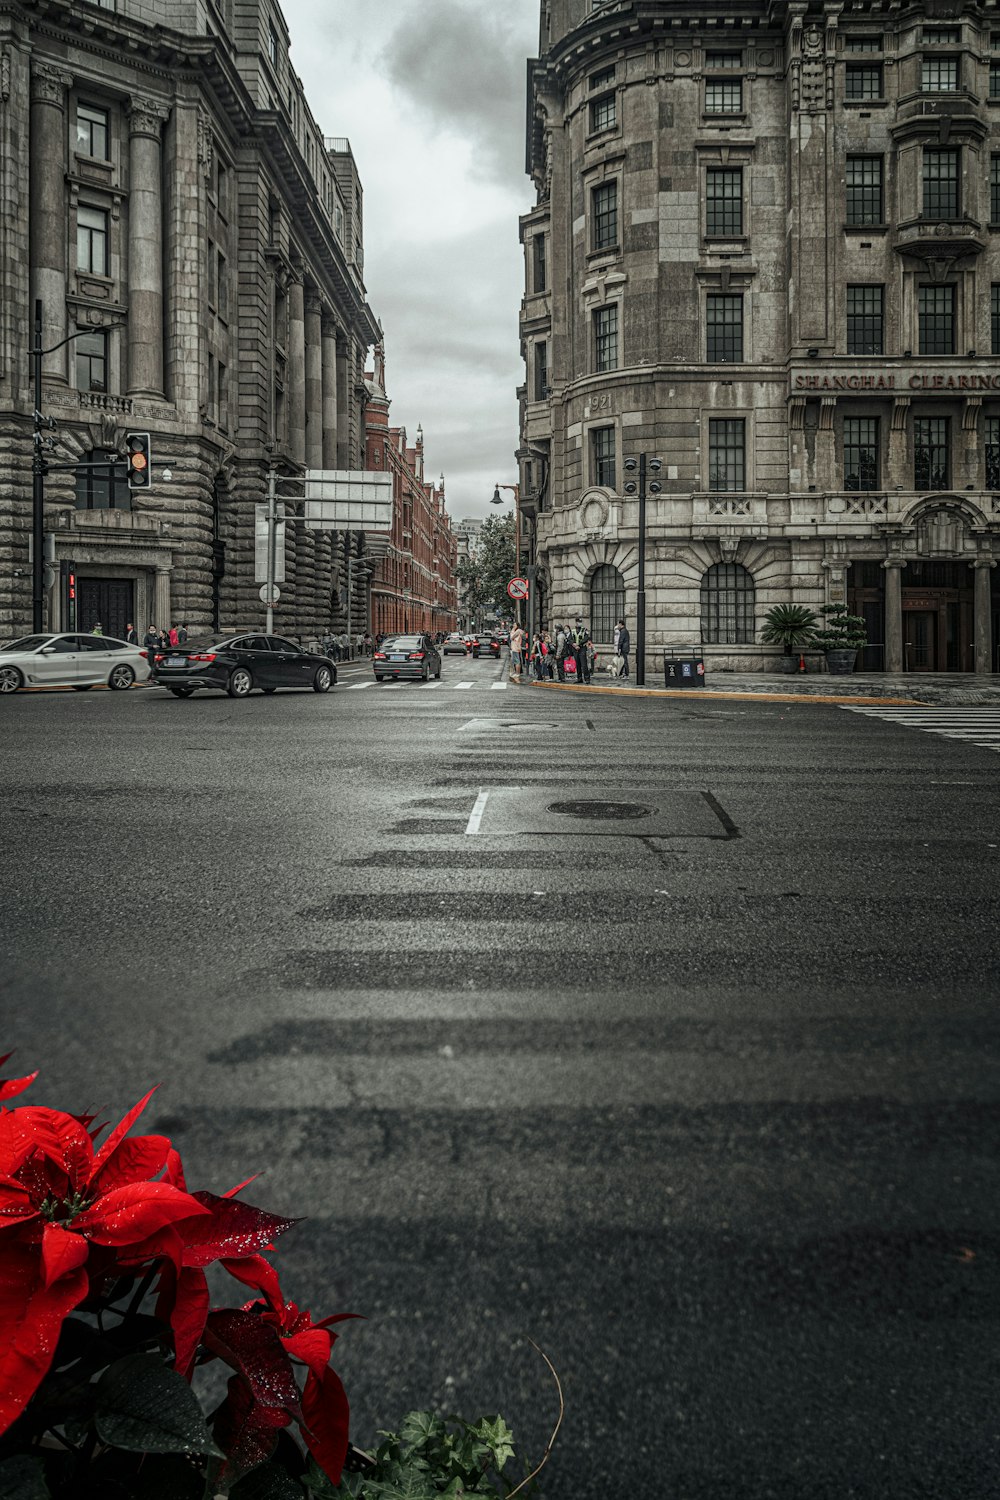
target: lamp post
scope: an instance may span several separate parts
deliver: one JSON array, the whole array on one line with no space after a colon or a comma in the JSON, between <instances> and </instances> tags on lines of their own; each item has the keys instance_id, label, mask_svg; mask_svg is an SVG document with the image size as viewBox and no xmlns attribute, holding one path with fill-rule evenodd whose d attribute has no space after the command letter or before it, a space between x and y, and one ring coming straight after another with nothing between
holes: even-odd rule
<instances>
[{"instance_id":1,"label":"lamp post","mask_svg":"<svg viewBox=\"0 0 1000 1500\"><path fill-rule=\"evenodd\" d=\"M647 470L657 476L663 467L659 457L648 458L645 454L624 459L624 469L627 475L634 476L627 479L623 487L626 495L638 495L638 581L636 611L636 686L643 687L645 680L645 632L646 610L645 583ZM657 496L663 488L657 478L648 483L648 494Z\"/></svg>"},{"instance_id":2,"label":"lamp post","mask_svg":"<svg viewBox=\"0 0 1000 1500\"><path fill-rule=\"evenodd\" d=\"M511 490L514 496L515 542L515 576L520 576L520 523L519 502L520 492L518 484L502 484L498 482L495 486L494 494L491 498L491 503L495 505L501 505L505 503L500 490ZM517 613L518 625L522 624L522 601L517 600Z\"/></svg>"}]
</instances>

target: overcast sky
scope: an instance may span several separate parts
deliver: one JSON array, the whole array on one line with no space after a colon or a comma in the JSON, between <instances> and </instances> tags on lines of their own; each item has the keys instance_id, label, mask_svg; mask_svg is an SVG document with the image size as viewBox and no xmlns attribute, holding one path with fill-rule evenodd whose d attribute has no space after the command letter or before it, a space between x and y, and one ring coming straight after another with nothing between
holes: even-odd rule
<instances>
[{"instance_id":1,"label":"overcast sky","mask_svg":"<svg viewBox=\"0 0 1000 1500\"><path fill-rule=\"evenodd\" d=\"M405 426L411 443L419 423L424 431L426 477L445 473L447 508L455 519L488 514L494 483L516 480L517 412L515 389L523 379L517 322L524 277L517 218L534 203L534 188L524 172L525 60L537 52L540 0L387 0L281 0L291 35L291 56L323 134L349 137L364 188L366 285L370 307L384 328L391 423Z\"/></svg>"}]
</instances>

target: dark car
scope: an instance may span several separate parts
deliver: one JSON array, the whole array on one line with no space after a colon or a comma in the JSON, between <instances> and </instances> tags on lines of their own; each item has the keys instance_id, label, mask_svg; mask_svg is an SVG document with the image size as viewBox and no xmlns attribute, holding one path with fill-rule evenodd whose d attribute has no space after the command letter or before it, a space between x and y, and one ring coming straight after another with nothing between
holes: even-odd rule
<instances>
[{"instance_id":1,"label":"dark car","mask_svg":"<svg viewBox=\"0 0 1000 1500\"><path fill-rule=\"evenodd\" d=\"M245 697L257 687L268 695L280 688L308 688L323 694L337 681L337 668L328 657L305 651L285 638L257 634L245 634L221 639L213 638L159 651L154 655L152 681L179 697L188 697L200 688L226 691L231 697Z\"/></svg>"},{"instance_id":2,"label":"dark car","mask_svg":"<svg viewBox=\"0 0 1000 1500\"><path fill-rule=\"evenodd\" d=\"M460 654L464 656L469 652L465 636L458 633L450 633L445 638L441 648L442 654Z\"/></svg>"},{"instance_id":3,"label":"dark car","mask_svg":"<svg viewBox=\"0 0 1000 1500\"><path fill-rule=\"evenodd\" d=\"M501 643L497 636L490 634L481 634L476 636L473 651L474 656L491 656L498 659L501 652Z\"/></svg>"},{"instance_id":4,"label":"dark car","mask_svg":"<svg viewBox=\"0 0 1000 1500\"><path fill-rule=\"evenodd\" d=\"M431 675L440 679L442 664L441 655L428 634L406 634L386 637L373 657L373 668L376 681L381 682L385 677L395 680L410 678L427 681Z\"/></svg>"}]
</instances>

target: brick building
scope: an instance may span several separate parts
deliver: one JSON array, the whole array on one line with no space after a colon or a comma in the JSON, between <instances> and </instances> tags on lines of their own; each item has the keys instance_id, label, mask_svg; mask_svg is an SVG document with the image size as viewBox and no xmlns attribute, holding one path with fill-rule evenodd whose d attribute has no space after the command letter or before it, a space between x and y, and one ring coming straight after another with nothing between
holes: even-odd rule
<instances>
[{"instance_id":1,"label":"brick building","mask_svg":"<svg viewBox=\"0 0 1000 1500\"><path fill-rule=\"evenodd\" d=\"M527 283L520 324L528 375L522 393L521 494L546 619L586 612L601 639L622 612L635 621L638 503L624 491L623 458L643 453L661 458L663 495L648 502L647 646L702 641L711 666L767 667L773 651L758 644L763 612L773 604L847 601L868 620L870 669L995 671L1000 619L996 564L1000 554L1000 30L992 8L973 2L944 12L932 6L722 0L722 6L640 0L544 0L539 57L529 65L528 164L538 203L521 221Z\"/></svg>"},{"instance_id":2,"label":"brick building","mask_svg":"<svg viewBox=\"0 0 1000 1500\"><path fill-rule=\"evenodd\" d=\"M370 553L379 555L371 585L371 629L375 634L412 631L447 632L456 628L457 590L456 576L457 542L445 504L445 482L442 474L437 484L425 480L423 431L418 427L415 445L408 446L406 428L389 426L389 399L386 394L384 353L380 344L376 349L374 370L367 375L366 432L366 469L390 471L393 477L393 527L388 539L367 539Z\"/></svg>"},{"instance_id":3,"label":"brick building","mask_svg":"<svg viewBox=\"0 0 1000 1500\"><path fill-rule=\"evenodd\" d=\"M288 60L289 36L277 0L117 0L116 8L68 0L22 0L0 6L0 368L0 634L17 634L31 625L31 386L28 360L33 302L42 299L45 348L82 333L45 359L42 409L53 421L44 529L55 536L56 578L44 601L50 626L87 628L99 617L107 632L186 620L194 630L240 627L262 615L254 566L254 506L264 498L268 467L360 468L364 449L363 378L366 350L379 335L363 287L362 190L347 140L324 140ZM363 627L368 561L361 535L317 534L288 526L280 627L304 634L343 625L348 552L354 553L352 626ZM119 472L90 465L115 456L128 429L151 433L153 486L148 493L131 496Z\"/></svg>"}]
</instances>

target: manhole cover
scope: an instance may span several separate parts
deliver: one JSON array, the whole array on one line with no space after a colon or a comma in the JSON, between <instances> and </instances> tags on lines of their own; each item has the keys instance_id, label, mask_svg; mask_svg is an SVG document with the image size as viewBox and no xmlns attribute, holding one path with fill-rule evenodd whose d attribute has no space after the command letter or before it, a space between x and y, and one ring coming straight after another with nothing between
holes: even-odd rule
<instances>
[{"instance_id":1,"label":"manhole cover","mask_svg":"<svg viewBox=\"0 0 1000 1500\"><path fill-rule=\"evenodd\" d=\"M547 811L573 817L591 819L623 820L648 817L655 810L650 807L631 802L586 800L561 802L548 805Z\"/></svg>"}]
</instances>

